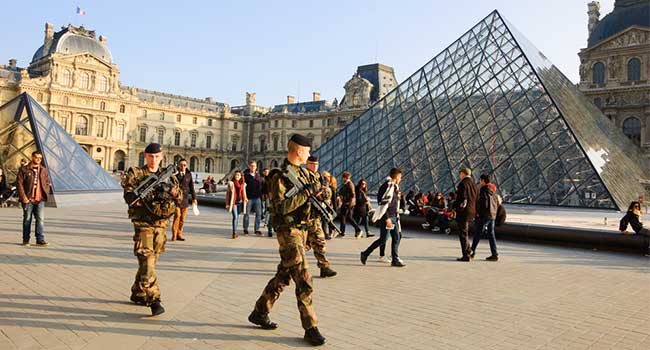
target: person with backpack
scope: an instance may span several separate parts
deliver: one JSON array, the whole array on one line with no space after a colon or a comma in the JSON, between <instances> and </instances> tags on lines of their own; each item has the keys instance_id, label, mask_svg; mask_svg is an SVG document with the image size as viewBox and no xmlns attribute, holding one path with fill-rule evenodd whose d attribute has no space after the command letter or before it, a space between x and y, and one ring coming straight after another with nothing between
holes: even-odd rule
<instances>
[{"instance_id":1,"label":"person with backpack","mask_svg":"<svg viewBox=\"0 0 650 350\"><path fill-rule=\"evenodd\" d=\"M473 258L483 233L486 232L489 242L491 252L490 256L485 259L488 261L498 261L498 256L494 228L498 205L498 200L496 192L496 187L491 182L491 177L485 173L480 176L480 187L476 210L477 216L473 241L471 248L471 257Z\"/></svg>"}]
</instances>

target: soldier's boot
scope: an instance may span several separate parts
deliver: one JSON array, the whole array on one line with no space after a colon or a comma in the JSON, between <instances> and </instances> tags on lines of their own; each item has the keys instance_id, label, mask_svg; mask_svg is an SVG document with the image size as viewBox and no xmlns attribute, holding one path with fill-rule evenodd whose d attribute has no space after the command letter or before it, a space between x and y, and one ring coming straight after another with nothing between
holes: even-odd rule
<instances>
[{"instance_id":1,"label":"soldier's boot","mask_svg":"<svg viewBox=\"0 0 650 350\"><path fill-rule=\"evenodd\" d=\"M165 312L165 310L160 301L157 301L150 305L152 316L156 316L161 314Z\"/></svg>"},{"instance_id":2,"label":"soldier's boot","mask_svg":"<svg viewBox=\"0 0 650 350\"><path fill-rule=\"evenodd\" d=\"M258 325L263 329L265 329L272 330L277 328L279 326L275 323L271 321L267 314L263 314L255 310L253 310L249 316L248 318L249 322Z\"/></svg>"},{"instance_id":3,"label":"soldier's boot","mask_svg":"<svg viewBox=\"0 0 650 350\"><path fill-rule=\"evenodd\" d=\"M329 267L321 267L320 270L320 277L322 278L333 277L337 275L337 272L333 270Z\"/></svg>"},{"instance_id":4,"label":"soldier's boot","mask_svg":"<svg viewBox=\"0 0 650 350\"><path fill-rule=\"evenodd\" d=\"M322 345L326 343L326 338L323 337L320 333L317 327L313 327L306 330L304 336L304 340L306 341L310 344L314 346L317 346Z\"/></svg>"}]
</instances>

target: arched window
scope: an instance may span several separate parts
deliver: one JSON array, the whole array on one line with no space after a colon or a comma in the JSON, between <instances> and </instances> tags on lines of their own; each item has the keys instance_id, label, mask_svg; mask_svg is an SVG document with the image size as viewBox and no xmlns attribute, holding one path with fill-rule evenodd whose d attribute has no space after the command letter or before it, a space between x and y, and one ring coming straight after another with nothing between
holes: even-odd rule
<instances>
[{"instance_id":1,"label":"arched window","mask_svg":"<svg viewBox=\"0 0 650 350\"><path fill-rule=\"evenodd\" d=\"M138 164L140 167L144 166L145 162L144 157L144 153L142 152L140 152L138 156Z\"/></svg>"},{"instance_id":2,"label":"arched window","mask_svg":"<svg viewBox=\"0 0 650 350\"><path fill-rule=\"evenodd\" d=\"M68 87L72 85L72 74L70 70L66 69L65 69L62 76L62 85L67 86L69 86Z\"/></svg>"},{"instance_id":3,"label":"arched window","mask_svg":"<svg viewBox=\"0 0 650 350\"><path fill-rule=\"evenodd\" d=\"M43 100L43 95L42 93L38 93L37 96L37 100L38 102L42 102Z\"/></svg>"},{"instance_id":4,"label":"arched window","mask_svg":"<svg viewBox=\"0 0 650 350\"><path fill-rule=\"evenodd\" d=\"M639 59L637 58L633 58L628 61L627 68L627 80L630 81L637 81L641 80L641 63Z\"/></svg>"},{"instance_id":5,"label":"arched window","mask_svg":"<svg viewBox=\"0 0 650 350\"><path fill-rule=\"evenodd\" d=\"M190 158L190 171L192 172L196 172L198 168L199 165L198 158L197 158L193 156L193 157Z\"/></svg>"},{"instance_id":6,"label":"arched window","mask_svg":"<svg viewBox=\"0 0 650 350\"><path fill-rule=\"evenodd\" d=\"M598 62L593 65L593 83L598 84L604 84L605 80L605 67L603 63L602 62Z\"/></svg>"},{"instance_id":7,"label":"arched window","mask_svg":"<svg viewBox=\"0 0 650 350\"><path fill-rule=\"evenodd\" d=\"M232 170L236 168L238 166L239 162L237 159L233 159L232 161L231 159L231 165L230 170Z\"/></svg>"},{"instance_id":8,"label":"arched window","mask_svg":"<svg viewBox=\"0 0 650 350\"><path fill-rule=\"evenodd\" d=\"M86 136L88 131L88 120L85 116L81 116L79 117L78 117L75 129L75 134L77 135Z\"/></svg>"},{"instance_id":9,"label":"arched window","mask_svg":"<svg viewBox=\"0 0 650 350\"><path fill-rule=\"evenodd\" d=\"M146 142L147 130L146 126L141 126L139 129L139 141L143 143Z\"/></svg>"},{"instance_id":10,"label":"arched window","mask_svg":"<svg viewBox=\"0 0 650 350\"><path fill-rule=\"evenodd\" d=\"M180 145L180 141L181 135L180 131L175 131L174 138L174 144L175 146L179 146Z\"/></svg>"},{"instance_id":11,"label":"arched window","mask_svg":"<svg viewBox=\"0 0 650 350\"><path fill-rule=\"evenodd\" d=\"M196 148L197 137L198 137L197 133L193 133L195 132L191 133L191 141L190 146L194 148L195 146Z\"/></svg>"},{"instance_id":12,"label":"arched window","mask_svg":"<svg viewBox=\"0 0 650 350\"><path fill-rule=\"evenodd\" d=\"M81 88L84 89L89 89L90 85L90 77L88 73L82 73L81 76Z\"/></svg>"},{"instance_id":13,"label":"arched window","mask_svg":"<svg viewBox=\"0 0 650 350\"><path fill-rule=\"evenodd\" d=\"M207 173L212 173L213 171L213 165L214 163L212 159L211 158L207 158L205 161L205 166L204 166L206 174Z\"/></svg>"},{"instance_id":14,"label":"arched window","mask_svg":"<svg viewBox=\"0 0 650 350\"><path fill-rule=\"evenodd\" d=\"M265 152L267 148L266 141L266 137L263 135L259 137L260 148L260 152Z\"/></svg>"},{"instance_id":15,"label":"arched window","mask_svg":"<svg viewBox=\"0 0 650 350\"><path fill-rule=\"evenodd\" d=\"M162 145L164 144L164 140L165 130L164 128L158 128L157 133L157 142Z\"/></svg>"},{"instance_id":16,"label":"arched window","mask_svg":"<svg viewBox=\"0 0 650 350\"><path fill-rule=\"evenodd\" d=\"M125 105L120 105L120 110L119 108L120 113L125 113Z\"/></svg>"},{"instance_id":17,"label":"arched window","mask_svg":"<svg viewBox=\"0 0 650 350\"><path fill-rule=\"evenodd\" d=\"M208 126L213 126L213 119L209 118L211 119L208 119Z\"/></svg>"},{"instance_id":18,"label":"arched window","mask_svg":"<svg viewBox=\"0 0 650 350\"><path fill-rule=\"evenodd\" d=\"M273 140L273 151L278 151L278 145L279 139L278 135L274 135L272 136Z\"/></svg>"},{"instance_id":19,"label":"arched window","mask_svg":"<svg viewBox=\"0 0 650 350\"><path fill-rule=\"evenodd\" d=\"M100 108L102 111L106 110L106 104L103 100L101 103L100 101Z\"/></svg>"},{"instance_id":20,"label":"arched window","mask_svg":"<svg viewBox=\"0 0 650 350\"><path fill-rule=\"evenodd\" d=\"M630 117L625 119L623 123L623 133L634 141L638 144L640 143L641 129L641 122L638 118L634 117Z\"/></svg>"},{"instance_id":21,"label":"arched window","mask_svg":"<svg viewBox=\"0 0 650 350\"><path fill-rule=\"evenodd\" d=\"M271 163L271 167L273 168L277 168L278 167L278 163L277 160L273 160Z\"/></svg>"},{"instance_id":22,"label":"arched window","mask_svg":"<svg viewBox=\"0 0 650 350\"><path fill-rule=\"evenodd\" d=\"M165 120L165 113L163 112L161 112L160 116L160 120L163 121Z\"/></svg>"},{"instance_id":23,"label":"arched window","mask_svg":"<svg viewBox=\"0 0 650 350\"><path fill-rule=\"evenodd\" d=\"M103 92L107 92L109 91L108 78L105 76L101 76L99 79L99 91Z\"/></svg>"},{"instance_id":24,"label":"arched window","mask_svg":"<svg viewBox=\"0 0 650 350\"><path fill-rule=\"evenodd\" d=\"M173 159L174 159L174 163L177 164L181 161L182 157L183 156L176 154L178 155L175 155Z\"/></svg>"}]
</instances>

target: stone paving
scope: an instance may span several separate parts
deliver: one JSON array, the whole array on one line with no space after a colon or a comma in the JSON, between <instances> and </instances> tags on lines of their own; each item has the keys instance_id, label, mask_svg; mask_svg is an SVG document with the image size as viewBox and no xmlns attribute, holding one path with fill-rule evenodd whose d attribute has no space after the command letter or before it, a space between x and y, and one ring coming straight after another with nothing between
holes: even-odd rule
<instances>
[{"instance_id":1,"label":"stone paving","mask_svg":"<svg viewBox=\"0 0 650 350\"><path fill-rule=\"evenodd\" d=\"M650 349L650 259L641 256L499 241L500 262L494 263L481 260L489 254L488 242L482 242L474 263L456 263L459 242L453 237L406 231L399 253L408 265L400 269L378 262L376 252L365 267L359 263L359 252L370 244L370 239L345 238L328 241L329 256L339 275L332 279L314 278L315 289L314 302L322 333L329 339L324 349ZM0 349L274 349L305 348L292 285L284 292L270 316L281 327L274 331L260 330L245 320L279 260L275 238L247 237L230 240L230 216L223 209L202 207L200 217L188 216L185 242L168 242L167 252L160 258L158 272L166 314L150 318L149 309L131 304L128 299L137 264L132 252L132 230L123 205L114 204L95 208L46 208L46 236L50 247L20 246L20 209L0 209ZM313 254L309 251L309 264L314 275L318 275Z\"/></svg>"}]
</instances>

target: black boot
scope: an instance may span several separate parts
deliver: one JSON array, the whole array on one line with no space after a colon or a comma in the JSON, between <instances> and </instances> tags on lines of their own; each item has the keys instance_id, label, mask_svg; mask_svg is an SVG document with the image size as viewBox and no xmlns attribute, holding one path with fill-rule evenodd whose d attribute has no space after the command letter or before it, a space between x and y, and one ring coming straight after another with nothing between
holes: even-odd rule
<instances>
[{"instance_id":1,"label":"black boot","mask_svg":"<svg viewBox=\"0 0 650 350\"><path fill-rule=\"evenodd\" d=\"M136 304L139 305L145 306L146 304L144 297L132 294L130 298L131 301Z\"/></svg>"},{"instance_id":2,"label":"black boot","mask_svg":"<svg viewBox=\"0 0 650 350\"><path fill-rule=\"evenodd\" d=\"M328 267L324 267L320 268L320 277L322 278L333 277L337 275L337 272Z\"/></svg>"},{"instance_id":3,"label":"black boot","mask_svg":"<svg viewBox=\"0 0 650 350\"><path fill-rule=\"evenodd\" d=\"M322 345L326 343L326 339L321 335L317 327L313 327L311 328L310 328L305 331L304 340L308 342L310 344L314 346L317 346Z\"/></svg>"},{"instance_id":4,"label":"black boot","mask_svg":"<svg viewBox=\"0 0 650 350\"><path fill-rule=\"evenodd\" d=\"M268 329L270 330L275 329L279 326L275 323L270 321L268 314L264 314L260 313L255 310L253 310L249 316L248 319L251 323L258 325L263 329Z\"/></svg>"},{"instance_id":5,"label":"black boot","mask_svg":"<svg viewBox=\"0 0 650 350\"><path fill-rule=\"evenodd\" d=\"M161 314L165 312L165 310L160 301L157 301L150 305L152 316L156 316Z\"/></svg>"}]
</instances>

